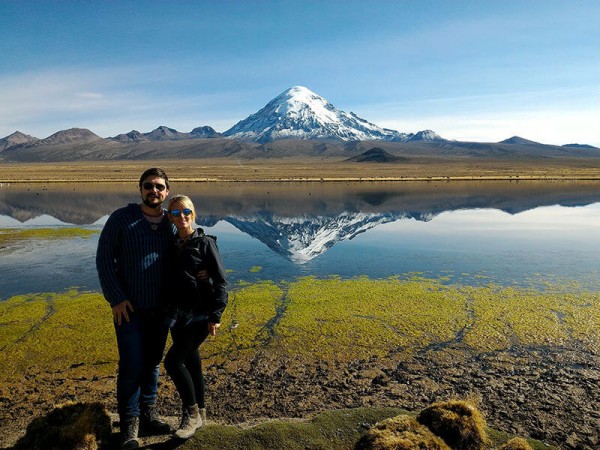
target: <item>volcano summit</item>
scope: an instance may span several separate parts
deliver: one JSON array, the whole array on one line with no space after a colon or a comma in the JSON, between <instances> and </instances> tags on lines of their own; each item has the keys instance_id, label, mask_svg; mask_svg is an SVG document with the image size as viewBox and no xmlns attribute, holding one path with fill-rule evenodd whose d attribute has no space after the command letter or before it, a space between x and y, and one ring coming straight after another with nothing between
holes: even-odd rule
<instances>
[{"instance_id":1,"label":"volcano summit","mask_svg":"<svg viewBox=\"0 0 600 450\"><path fill-rule=\"evenodd\" d=\"M288 89L272 100L259 111L238 123L230 129L223 133L224 136L242 140L249 140L263 143L281 139L317 139L351 141L380 140L402 142L410 140L414 135L378 127L353 113L347 113L336 108L330 102L303 86L295 86ZM440 139L435 133L429 132Z\"/></svg>"}]
</instances>

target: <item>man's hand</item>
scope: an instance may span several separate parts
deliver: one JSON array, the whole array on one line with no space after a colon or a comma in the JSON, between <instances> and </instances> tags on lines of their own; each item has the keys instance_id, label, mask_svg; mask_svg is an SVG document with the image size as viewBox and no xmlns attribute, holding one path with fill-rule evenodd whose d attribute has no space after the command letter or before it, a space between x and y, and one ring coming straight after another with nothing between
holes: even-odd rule
<instances>
[{"instance_id":1,"label":"man's hand","mask_svg":"<svg viewBox=\"0 0 600 450\"><path fill-rule=\"evenodd\" d=\"M113 307L112 306L113 318L119 327L122 323L122 319L124 318L126 322L129 322L129 315L128 311L133 312L134 310L132 305L129 300L125 300Z\"/></svg>"},{"instance_id":2,"label":"man's hand","mask_svg":"<svg viewBox=\"0 0 600 450\"><path fill-rule=\"evenodd\" d=\"M209 321L208 326L208 330L210 335L215 336L217 332L217 329L222 325L219 323L210 323Z\"/></svg>"}]
</instances>

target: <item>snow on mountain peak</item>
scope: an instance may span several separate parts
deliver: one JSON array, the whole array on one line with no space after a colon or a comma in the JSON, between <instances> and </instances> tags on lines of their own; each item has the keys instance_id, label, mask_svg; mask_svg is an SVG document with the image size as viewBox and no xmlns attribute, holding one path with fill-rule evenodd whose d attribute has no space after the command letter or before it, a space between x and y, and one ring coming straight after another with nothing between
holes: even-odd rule
<instances>
[{"instance_id":1,"label":"snow on mountain peak","mask_svg":"<svg viewBox=\"0 0 600 450\"><path fill-rule=\"evenodd\" d=\"M264 107L256 113L243 120L223 134L227 137L265 142L280 139L333 139L346 141L377 140L390 140L401 141L406 140L411 136L392 130L383 129L363 119L352 113L347 113L336 108L327 100L303 86L295 86L288 89L273 99Z\"/></svg>"},{"instance_id":2,"label":"snow on mountain peak","mask_svg":"<svg viewBox=\"0 0 600 450\"><path fill-rule=\"evenodd\" d=\"M306 120L313 116L319 124L335 123L337 119L334 107L325 99L303 86L294 86L281 94L270 103L276 103L275 107L275 111L281 115L299 120Z\"/></svg>"}]
</instances>

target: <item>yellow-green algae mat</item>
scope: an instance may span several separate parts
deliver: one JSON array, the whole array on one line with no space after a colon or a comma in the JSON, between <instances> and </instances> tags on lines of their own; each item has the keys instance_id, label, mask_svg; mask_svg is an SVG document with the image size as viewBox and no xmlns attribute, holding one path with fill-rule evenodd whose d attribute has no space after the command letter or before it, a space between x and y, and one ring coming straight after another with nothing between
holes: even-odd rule
<instances>
[{"instance_id":1,"label":"yellow-green algae mat","mask_svg":"<svg viewBox=\"0 0 600 450\"><path fill-rule=\"evenodd\" d=\"M0 229L0 245L12 244L16 242L37 239L42 239L49 240L71 238L77 237L86 238L99 233L99 230L95 230L76 227L60 227L56 228L30 228L24 229L10 228Z\"/></svg>"},{"instance_id":2,"label":"yellow-green algae mat","mask_svg":"<svg viewBox=\"0 0 600 450\"><path fill-rule=\"evenodd\" d=\"M578 348L594 354L600 352L600 293L554 286L539 290L490 285L479 287L446 285L440 280L420 279L316 278L309 277L280 283L266 281L253 284L240 284L231 289L229 305L224 314L219 336L202 346L210 363L234 357L238 360L251 357L257 349L296 353L309 361L347 361L402 352L411 353L428 346L460 340L471 352L485 352L508 349L516 345L537 345ZM103 373L113 372L117 359L116 347L110 309L100 293L72 292L19 295L0 302L0 380L16 380L28 372L59 371L81 366Z\"/></svg>"}]
</instances>

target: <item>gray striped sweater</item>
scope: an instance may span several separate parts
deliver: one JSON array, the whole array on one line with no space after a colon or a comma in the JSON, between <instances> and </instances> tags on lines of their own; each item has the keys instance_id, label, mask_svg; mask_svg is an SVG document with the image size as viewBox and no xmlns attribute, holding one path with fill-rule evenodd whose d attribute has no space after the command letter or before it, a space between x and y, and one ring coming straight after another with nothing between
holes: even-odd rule
<instances>
[{"instance_id":1,"label":"gray striped sweater","mask_svg":"<svg viewBox=\"0 0 600 450\"><path fill-rule=\"evenodd\" d=\"M113 306L125 300L129 300L135 309L144 309L158 307L162 302L163 286L167 249L175 234L175 229L165 214L160 224L154 225L145 219L139 205L133 203L112 213L106 223L100 235L96 257L96 265L102 290L107 301Z\"/></svg>"}]
</instances>

